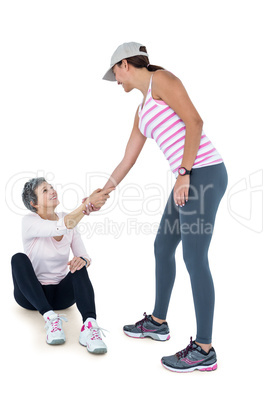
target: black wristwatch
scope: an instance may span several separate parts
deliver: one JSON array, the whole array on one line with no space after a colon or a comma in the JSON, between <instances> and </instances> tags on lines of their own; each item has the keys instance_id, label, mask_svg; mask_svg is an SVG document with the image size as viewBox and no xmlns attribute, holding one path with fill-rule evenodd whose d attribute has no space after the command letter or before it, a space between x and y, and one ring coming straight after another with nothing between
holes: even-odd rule
<instances>
[{"instance_id":1,"label":"black wristwatch","mask_svg":"<svg viewBox=\"0 0 268 402\"><path fill-rule=\"evenodd\" d=\"M179 167L178 172L180 176L183 176L188 174L190 175L192 171L193 170L187 170L187 169L183 167Z\"/></svg>"},{"instance_id":2,"label":"black wristwatch","mask_svg":"<svg viewBox=\"0 0 268 402\"><path fill-rule=\"evenodd\" d=\"M87 268L88 261L84 258L80 256L79 258L80 258L85 261L85 266L83 266Z\"/></svg>"}]
</instances>

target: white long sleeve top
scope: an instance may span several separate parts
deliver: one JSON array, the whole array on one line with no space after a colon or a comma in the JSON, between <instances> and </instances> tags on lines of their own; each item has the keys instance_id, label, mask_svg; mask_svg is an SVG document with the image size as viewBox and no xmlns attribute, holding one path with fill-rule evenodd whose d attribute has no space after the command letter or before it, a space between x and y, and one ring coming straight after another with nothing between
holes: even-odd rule
<instances>
[{"instance_id":1,"label":"white long sleeve top","mask_svg":"<svg viewBox=\"0 0 268 402\"><path fill-rule=\"evenodd\" d=\"M38 279L42 285L57 284L69 273L69 267L67 264L69 260L70 249L72 249L73 255L79 257L83 257L91 260L87 253L81 237L76 228L72 229L67 229L64 222L64 217L66 213L61 212L57 214L60 220L56 221L42 219L37 213L30 213L24 216L22 220L22 238L24 251L31 261L35 272ZM60 241L55 240L53 236L63 236Z\"/></svg>"}]
</instances>

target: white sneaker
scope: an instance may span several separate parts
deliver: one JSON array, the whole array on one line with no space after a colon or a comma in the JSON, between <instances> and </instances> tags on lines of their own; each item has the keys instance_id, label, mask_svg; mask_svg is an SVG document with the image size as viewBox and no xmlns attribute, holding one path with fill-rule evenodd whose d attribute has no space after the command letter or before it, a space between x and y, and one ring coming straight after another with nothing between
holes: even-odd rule
<instances>
[{"instance_id":1,"label":"white sneaker","mask_svg":"<svg viewBox=\"0 0 268 402\"><path fill-rule=\"evenodd\" d=\"M105 336L103 332L103 329L99 327L95 319L91 318L88 318L84 323L84 325L82 326L79 338L80 345L87 346L87 350L91 353L100 354L106 353L107 352L107 348L101 337L101 333Z\"/></svg>"},{"instance_id":2,"label":"white sneaker","mask_svg":"<svg viewBox=\"0 0 268 402\"><path fill-rule=\"evenodd\" d=\"M69 320L62 315L57 314L55 313L46 318L46 321L45 328L47 331L47 337L46 342L51 345L62 344L66 341L64 332L62 328L62 321L68 322L67 321Z\"/></svg>"}]
</instances>

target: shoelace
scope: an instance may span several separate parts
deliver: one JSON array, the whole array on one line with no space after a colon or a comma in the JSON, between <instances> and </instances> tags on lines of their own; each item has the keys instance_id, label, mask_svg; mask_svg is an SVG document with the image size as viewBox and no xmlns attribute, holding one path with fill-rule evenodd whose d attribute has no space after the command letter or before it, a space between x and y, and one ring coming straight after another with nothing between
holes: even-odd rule
<instances>
[{"instance_id":1,"label":"shoelace","mask_svg":"<svg viewBox=\"0 0 268 402\"><path fill-rule=\"evenodd\" d=\"M140 328L142 332L142 334L145 329L143 326L144 322L148 321L148 317L149 317L146 313L145 311L144 314L144 318L141 320L135 323L136 328L139 324L140 326Z\"/></svg>"},{"instance_id":2,"label":"shoelace","mask_svg":"<svg viewBox=\"0 0 268 402\"><path fill-rule=\"evenodd\" d=\"M177 358L180 359L186 357L189 351L193 350L193 345L192 336L190 339L190 344L184 349L176 353Z\"/></svg>"},{"instance_id":3,"label":"shoelace","mask_svg":"<svg viewBox=\"0 0 268 402\"><path fill-rule=\"evenodd\" d=\"M91 340L95 340L97 339L102 340L101 336L100 335L100 331L101 333L105 338L106 336L103 331L109 332L109 331L103 328L95 326L93 326L90 328L87 329L90 331Z\"/></svg>"},{"instance_id":4,"label":"shoelace","mask_svg":"<svg viewBox=\"0 0 268 402\"><path fill-rule=\"evenodd\" d=\"M62 321L68 322L68 320L65 316L65 314L56 315L53 315L50 319L49 316L46 324L45 325L46 330L51 324L52 328L51 332L61 331L61 328L59 327L59 323Z\"/></svg>"}]
</instances>

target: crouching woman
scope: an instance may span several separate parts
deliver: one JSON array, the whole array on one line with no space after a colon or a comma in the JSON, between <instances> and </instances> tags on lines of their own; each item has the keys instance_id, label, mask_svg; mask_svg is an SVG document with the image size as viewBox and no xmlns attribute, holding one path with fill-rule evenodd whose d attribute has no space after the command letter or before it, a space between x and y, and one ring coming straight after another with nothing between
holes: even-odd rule
<instances>
[{"instance_id":1,"label":"crouching woman","mask_svg":"<svg viewBox=\"0 0 268 402\"><path fill-rule=\"evenodd\" d=\"M23 190L22 197L24 204L31 212L23 217L22 224L22 239L25 253L18 253L13 256L11 261L15 300L21 307L31 310L38 310L45 320L46 342L51 345L65 343L65 336L62 326L62 321L68 321L65 317L56 313L55 310L66 309L75 303L82 317L83 323L79 338L80 345L87 346L87 350L92 353L107 353L107 348L102 339L101 330L96 321L96 313L93 287L88 274L87 269L91 262L76 226L83 217L88 204L99 208L103 206L113 188L103 190L97 189L76 209L72 212L67 214L62 212L56 214L55 210L59 203L57 192L44 178L36 178L25 183ZM70 248L74 257L69 261Z\"/></svg>"}]
</instances>

